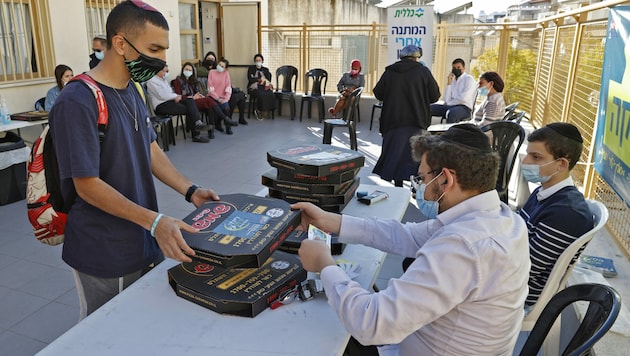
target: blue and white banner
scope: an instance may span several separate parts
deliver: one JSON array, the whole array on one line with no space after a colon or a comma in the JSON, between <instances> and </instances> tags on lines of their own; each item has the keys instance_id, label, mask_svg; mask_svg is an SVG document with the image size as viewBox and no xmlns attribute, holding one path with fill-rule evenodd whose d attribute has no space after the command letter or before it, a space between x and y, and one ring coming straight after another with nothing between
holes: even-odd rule
<instances>
[{"instance_id":1,"label":"blue and white banner","mask_svg":"<svg viewBox=\"0 0 630 356\"><path fill-rule=\"evenodd\" d=\"M400 7L388 7L388 63L391 64L399 60L399 51L407 45L413 44L422 48L423 52L422 61L430 68L433 56L433 33L434 21L433 6L404 6Z\"/></svg>"},{"instance_id":2,"label":"blue and white banner","mask_svg":"<svg viewBox=\"0 0 630 356\"><path fill-rule=\"evenodd\" d=\"M610 10L603 65L596 137L595 168L602 177L622 199L629 208L630 206L630 91L630 37L630 6L617 6Z\"/></svg>"}]
</instances>

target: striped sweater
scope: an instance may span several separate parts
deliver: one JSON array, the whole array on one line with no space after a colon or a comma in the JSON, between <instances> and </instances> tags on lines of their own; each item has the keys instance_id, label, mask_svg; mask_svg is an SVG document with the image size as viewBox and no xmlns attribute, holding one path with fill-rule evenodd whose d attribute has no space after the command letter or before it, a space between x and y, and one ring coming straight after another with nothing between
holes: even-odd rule
<instances>
[{"instance_id":1,"label":"striped sweater","mask_svg":"<svg viewBox=\"0 0 630 356\"><path fill-rule=\"evenodd\" d=\"M594 224L593 216L586 203L582 194L571 184L562 188L550 196L540 200L538 196L541 187L537 188L530 196L526 203L519 211L520 216L526 221L529 239L531 266L529 282L529 294L526 301L526 306L535 304L543 289L554 265L561 253L574 241L589 230L593 228Z\"/></svg>"}]
</instances>

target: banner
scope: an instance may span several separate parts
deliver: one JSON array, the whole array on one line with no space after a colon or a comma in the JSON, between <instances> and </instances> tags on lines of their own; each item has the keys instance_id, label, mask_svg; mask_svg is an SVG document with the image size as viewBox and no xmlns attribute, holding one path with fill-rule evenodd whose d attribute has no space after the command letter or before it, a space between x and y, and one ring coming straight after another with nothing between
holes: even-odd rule
<instances>
[{"instance_id":1,"label":"banner","mask_svg":"<svg viewBox=\"0 0 630 356\"><path fill-rule=\"evenodd\" d=\"M433 23L434 19L433 6L404 6L400 7L388 7L388 63L391 64L399 60L399 51L407 45L413 44L422 48L423 54L421 61L430 69L433 61Z\"/></svg>"},{"instance_id":2,"label":"banner","mask_svg":"<svg viewBox=\"0 0 630 356\"><path fill-rule=\"evenodd\" d=\"M626 89L630 87L630 6L619 6L610 9L602 75L597 127L596 134L595 168L602 177L630 208L630 90Z\"/></svg>"}]
</instances>

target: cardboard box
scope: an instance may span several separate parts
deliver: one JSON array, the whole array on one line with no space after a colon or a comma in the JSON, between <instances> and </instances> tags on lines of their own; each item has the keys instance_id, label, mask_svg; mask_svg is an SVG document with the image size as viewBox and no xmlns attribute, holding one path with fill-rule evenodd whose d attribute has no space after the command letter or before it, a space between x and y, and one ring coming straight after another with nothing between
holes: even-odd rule
<instances>
[{"instance_id":1,"label":"cardboard box","mask_svg":"<svg viewBox=\"0 0 630 356\"><path fill-rule=\"evenodd\" d=\"M282 148L267 152L267 159L271 166L291 171L294 173L313 176L324 176L341 173L347 171L352 171L363 166L365 158L362 154L356 151L325 144L311 144Z\"/></svg>"},{"instance_id":2,"label":"cardboard box","mask_svg":"<svg viewBox=\"0 0 630 356\"><path fill-rule=\"evenodd\" d=\"M279 180L277 177L277 169L272 169L266 172L262 176L262 184L270 188L287 192L301 194L322 194L327 195L338 194L348 188L352 184L353 179L340 184L321 184L303 183Z\"/></svg>"},{"instance_id":3,"label":"cardboard box","mask_svg":"<svg viewBox=\"0 0 630 356\"><path fill-rule=\"evenodd\" d=\"M290 203L301 202L310 202L316 205L320 206L343 205L347 204L352 198L359 185L359 177L356 177L351 184L345 190L341 191L337 194L323 195L325 194L300 194L269 188L269 196L285 200Z\"/></svg>"},{"instance_id":4,"label":"cardboard box","mask_svg":"<svg viewBox=\"0 0 630 356\"><path fill-rule=\"evenodd\" d=\"M339 173L329 175L325 176L313 176L294 173L293 171L281 168L277 168L277 180L289 181L298 183L313 184L341 184L345 182L350 181L359 173L360 168Z\"/></svg>"},{"instance_id":5,"label":"cardboard box","mask_svg":"<svg viewBox=\"0 0 630 356\"><path fill-rule=\"evenodd\" d=\"M302 241L308 238L307 231L294 230L293 232L288 235L286 239L279 248L279 250L289 253L297 254L300 247ZM346 244L339 242L337 234L331 234L331 251L332 255L338 255L342 254L345 248Z\"/></svg>"},{"instance_id":6,"label":"cardboard box","mask_svg":"<svg viewBox=\"0 0 630 356\"><path fill-rule=\"evenodd\" d=\"M289 233L293 231L300 223L300 211L291 211L288 203L279 199L243 194L221 195L222 200L218 202L206 202L182 220L200 230L199 234L181 231L186 242L197 254L192 257L197 260L225 268L237 267L242 268L259 268L279 246Z\"/></svg>"},{"instance_id":7,"label":"cardboard box","mask_svg":"<svg viewBox=\"0 0 630 356\"><path fill-rule=\"evenodd\" d=\"M249 317L254 317L263 311L275 300L282 291L293 287L306 279L307 273L302 267L297 256L280 251L276 251L260 268L246 269L223 269L203 262L183 263L168 270L168 277L169 283L178 296L221 314L226 314Z\"/></svg>"}]
</instances>

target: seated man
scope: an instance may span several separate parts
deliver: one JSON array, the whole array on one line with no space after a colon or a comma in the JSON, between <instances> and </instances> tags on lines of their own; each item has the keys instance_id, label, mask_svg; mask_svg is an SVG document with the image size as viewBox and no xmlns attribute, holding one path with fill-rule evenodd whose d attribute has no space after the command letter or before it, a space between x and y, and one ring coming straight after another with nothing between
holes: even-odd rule
<instances>
[{"instance_id":1,"label":"seated man","mask_svg":"<svg viewBox=\"0 0 630 356\"><path fill-rule=\"evenodd\" d=\"M569 123L552 123L531 133L528 137L527 154L521 165L521 171L527 181L542 184L531 195L518 214L526 221L528 231L531 261L531 268L529 282L529 294L526 301L526 309L529 310L535 304L543 289L554 265L561 253L573 242L582 235L592 229L594 225L593 215L585 201L584 196L576 189L569 173L579 160L582 149L582 138L577 128Z\"/></svg>"},{"instance_id":2,"label":"seated man","mask_svg":"<svg viewBox=\"0 0 630 356\"><path fill-rule=\"evenodd\" d=\"M168 66L166 66L147 82L147 90L151 105L152 105L156 114L161 115L186 115L186 130L191 131L193 142L198 142L205 143L210 142L208 138L200 135L200 131L205 130L210 130L210 127L202 123L200 114L193 98L184 98L174 92L167 78L169 71Z\"/></svg>"},{"instance_id":3,"label":"seated man","mask_svg":"<svg viewBox=\"0 0 630 356\"><path fill-rule=\"evenodd\" d=\"M447 123L455 123L464 120L469 120L471 117L471 113L474 103L477 86L476 80L469 74L465 72L465 63L463 59L457 58L452 63L452 71L448 76L447 86L444 92L443 100L444 104L431 104L431 115L444 117Z\"/></svg>"},{"instance_id":4,"label":"seated man","mask_svg":"<svg viewBox=\"0 0 630 356\"><path fill-rule=\"evenodd\" d=\"M420 211L430 219L420 223L405 223L375 218L360 218L326 212L309 203L295 203L291 207L302 211L301 229L307 229L309 224L339 235L339 241L366 245L388 252L417 258L400 278L391 279L386 289L373 293L363 288L336 265L327 245L323 241L305 240L298 251L304 268L309 271L319 272L329 304L334 309L346 329L363 345L387 345L379 347L379 351L399 351L401 355L427 355L446 354L475 355L503 355L512 353L524 313L523 307L528 291L527 286L530 264L529 258L525 223L501 202L495 189L499 158L492 150L485 135L473 124L461 124L450 128L443 135L415 136L411 139L414 159L419 160L418 179L422 183L416 197ZM365 355L375 352L372 347L357 354Z\"/></svg>"}]
</instances>

